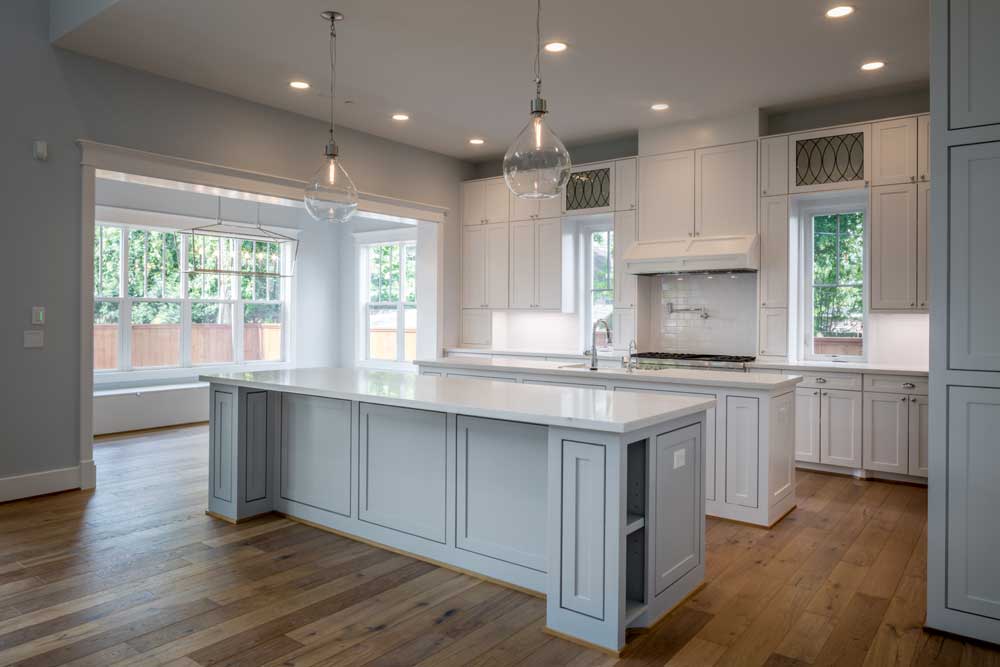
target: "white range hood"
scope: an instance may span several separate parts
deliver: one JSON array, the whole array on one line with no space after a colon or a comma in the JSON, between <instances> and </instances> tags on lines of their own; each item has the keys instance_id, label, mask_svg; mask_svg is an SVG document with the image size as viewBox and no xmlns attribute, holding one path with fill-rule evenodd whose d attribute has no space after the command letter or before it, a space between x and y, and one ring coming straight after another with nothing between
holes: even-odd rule
<instances>
[{"instance_id":1,"label":"white range hood","mask_svg":"<svg viewBox=\"0 0 1000 667\"><path fill-rule=\"evenodd\" d=\"M696 237L678 240L637 242L627 249L624 256L625 272L632 274L687 273L709 271L756 271L759 267L759 237L755 234L747 236Z\"/></svg>"}]
</instances>

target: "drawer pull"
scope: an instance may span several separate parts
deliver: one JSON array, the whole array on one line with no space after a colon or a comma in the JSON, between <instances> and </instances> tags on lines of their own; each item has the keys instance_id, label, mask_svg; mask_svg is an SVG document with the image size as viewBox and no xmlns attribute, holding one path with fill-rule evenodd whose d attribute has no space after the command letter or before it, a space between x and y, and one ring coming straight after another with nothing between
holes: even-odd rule
<instances>
[{"instance_id":1,"label":"drawer pull","mask_svg":"<svg viewBox=\"0 0 1000 667\"><path fill-rule=\"evenodd\" d=\"M907 398L905 397L901 397L901 401L906 402L907 400Z\"/></svg>"},{"instance_id":2,"label":"drawer pull","mask_svg":"<svg viewBox=\"0 0 1000 667\"><path fill-rule=\"evenodd\" d=\"M824 384L828 381L826 379L821 377L817 377L815 381L818 384Z\"/></svg>"},{"instance_id":3,"label":"drawer pull","mask_svg":"<svg viewBox=\"0 0 1000 667\"><path fill-rule=\"evenodd\" d=\"M908 389L915 389L916 387L917 386L913 383L907 382L902 384L903 388Z\"/></svg>"}]
</instances>

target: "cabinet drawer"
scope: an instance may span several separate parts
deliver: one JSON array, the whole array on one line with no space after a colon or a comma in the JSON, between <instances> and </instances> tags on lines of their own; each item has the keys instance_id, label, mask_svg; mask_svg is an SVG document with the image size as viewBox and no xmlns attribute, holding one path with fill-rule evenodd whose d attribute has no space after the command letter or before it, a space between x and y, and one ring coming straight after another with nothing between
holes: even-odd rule
<instances>
[{"instance_id":1,"label":"cabinet drawer","mask_svg":"<svg viewBox=\"0 0 1000 667\"><path fill-rule=\"evenodd\" d=\"M839 372L821 373L815 373L801 372L803 380L798 386L802 387L851 390L860 391L863 384L862 379L862 375L857 373L843 373Z\"/></svg>"},{"instance_id":2,"label":"cabinet drawer","mask_svg":"<svg viewBox=\"0 0 1000 667\"><path fill-rule=\"evenodd\" d=\"M916 395L928 395L928 378L924 376L878 375L865 373L864 378L864 392L886 392Z\"/></svg>"}]
</instances>

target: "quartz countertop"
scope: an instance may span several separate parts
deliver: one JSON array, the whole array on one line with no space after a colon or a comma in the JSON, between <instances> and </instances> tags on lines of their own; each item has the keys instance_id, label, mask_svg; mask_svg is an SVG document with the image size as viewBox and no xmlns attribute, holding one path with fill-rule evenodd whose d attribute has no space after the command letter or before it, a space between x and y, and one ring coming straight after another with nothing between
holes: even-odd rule
<instances>
[{"instance_id":1,"label":"quartz countertop","mask_svg":"<svg viewBox=\"0 0 1000 667\"><path fill-rule=\"evenodd\" d=\"M568 378L606 379L642 383L661 383L769 391L770 392L787 391L803 379L796 375L679 368L675 369L627 371L621 368L600 368L594 372L577 364L541 360L507 359L500 357L446 357L430 360L419 360L415 363L421 367L463 369L482 371L488 370L560 376Z\"/></svg>"},{"instance_id":2,"label":"quartz countertop","mask_svg":"<svg viewBox=\"0 0 1000 667\"><path fill-rule=\"evenodd\" d=\"M339 368L308 368L282 370L201 375L199 380L225 385L324 397L554 426L558 426L617 433L625 433L707 410L715 406L715 400L641 392L612 392L599 389L548 386L431 376L389 371Z\"/></svg>"}]
</instances>

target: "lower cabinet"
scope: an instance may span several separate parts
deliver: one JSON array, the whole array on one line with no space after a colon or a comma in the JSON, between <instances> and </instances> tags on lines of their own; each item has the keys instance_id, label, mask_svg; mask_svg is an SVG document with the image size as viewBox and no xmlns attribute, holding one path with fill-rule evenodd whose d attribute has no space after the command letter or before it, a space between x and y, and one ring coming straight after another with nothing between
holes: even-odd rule
<instances>
[{"instance_id":1,"label":"lower cabinet","mask_svg":"<svg viewBox=\"0 0 1000 667\"><path fill-rule=\"evenodd\" d=\"M546 549L548 428L541 426L463 416L457 417L457 452L456 547L544 572L546 568Z\"/></svg>"},{"instance_id":2,"label":"lower cabinet","mask_svg":"<svg viewBox=\"0 0 1000 667\"><path fill-rule=\"evenodd\" d=\"M799 461L820 463L820 390L809 388L797 388L795 392L795 411L796 415L795 438L795 458Z\"/></svg>"},{"instance_id":3,"label":"lower cabinet","mask_svg":"<svg viewBox=\"0 0 1000 667\"><path fill-rule=\"evenodd\" d=\"M605 514L604 496L606 463L605 446L564 440L562 447L562 527L561 545L576 545L576 549L565 549L561 555L561 570L560 603L563 608L604 621L605 551L604 520Z\"/></svg>"},{"instance_id":4,"label":"lower cabinet","mask_svg":"<svg viewBox=\"0 0 1000 667\"><path fill-rule=\"evenodd\" d=\"M655 515L656 519L654 568L655 594L658 595L686 574L699 565L702 523L691 520L701 502L702 489L698 463L701 459L701 447L700 426L694 425L657 436L655 443L656 480Z\"/></svg>"},{"instance_id":5,"label":"lower cabinet","mask_svg":"<svg viewBox=\"0 0 1000 667\"><path fill-rule=\"evenodd\" d=\"M863 435L862 422L862 392L842 390L820 390L820 462L832 465L838 465L858 468L862 468L862 439Z\"/></svg>"},{"instance_id":6,"label":"lower cabinet","mask_svg":"<svg viewBox=\"0 0 1000 667\"><path fill-rule=\"evenodd\" d=\"M871 392L865 392L863 411L864 468L907 475L909 462L909 406L911 396Z\"/></svg>"},{"instance_id":7,"label":"lower cabinet","mask_svg":"<svg viewBox=\"0 0 1000 667\"><path fill-rule=\"evenodd\" d=\"M911 396L910 400L909 413L909 451L908 474L915 476L928 477L929 462L928 449L928 438L929 404L927 396Z\"/></svg>"},{"instance_id":8,"label":"lower cabinet","mask_svg":"<svg viewBox=\"0 0 1000 667\"><path fill-rule=\"evenodd\" d=\"M351 448L352 422L350 401L294 394L283 393L281 408L280 465L280 494L282 498L322 510L346 516L351 516Z\"/></svg>"},{"instance_id":9,"label":"lower cabinet","mask_svg":"<svg viewBox=\"0 0 1000 667\"><path fill-rule=\"evenodd\" d=\"M758 410L759 402L756 397L726 396L725 495L725 503L757 508L759 504L758 481L759 471L759 440L758 436L759 422Z\"/></svg>"},{"instance_id":10,"label":"lower cabinet","mask_svg":"<svg viewBox=\"0 0 1000 667\"><path fill-rule=\"evenodd\" d=\"M441 543L446 543L446 508L447 442L445 413L373 404L362 403L360 407L359 442L359 518L364 521Z\"/></svg>"}]
</instances>

